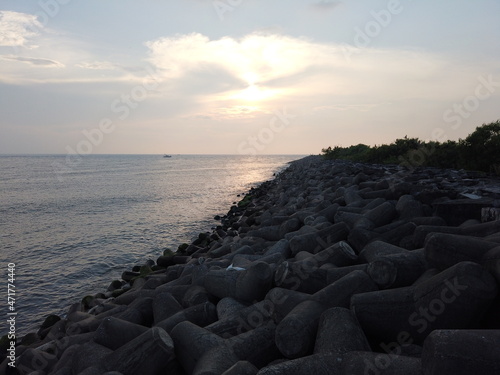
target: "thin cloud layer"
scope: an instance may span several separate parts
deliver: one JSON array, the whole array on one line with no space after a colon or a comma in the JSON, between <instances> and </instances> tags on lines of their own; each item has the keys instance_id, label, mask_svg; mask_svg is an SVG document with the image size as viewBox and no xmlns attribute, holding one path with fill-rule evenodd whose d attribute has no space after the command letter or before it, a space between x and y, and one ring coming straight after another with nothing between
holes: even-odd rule
<instances>
[{"instance_id":1,"label":"thin cloud layer","mask_svg":"<svg viewBox=\"0 0 500 375\"><path fill-rule=\"evenodd\" d=\"M120 67L116 64L106 61L94 61L92 62L83 62L76 65L79 68L94 70L114 70Z\"/></svg>"},{"instance_id":2,"label":"thin cloud layer","mask_svg":"<svg viewBox=\"0 0 500 375\"><path fill-rule=\"evenodd\" d=\"M65 65L57 61L48 59L41 58L23 57L19 56L3 55L4 56L0 56L1 59L12 61L16 61L25 63L36 66L43 67L52 67L61 68Z\"/></svg>"},{"instance_id":3,"label":"thin cloud layer","mask_svg":"<svg viewBox=\"0 0 500 375\"><path fill-rule=\"evenodd\" d=\"M324 0L320 0L315 3L310 5L310 9L311 8L316 11L322 11L320 12L328 11L332 10L343 4L341 1Z\"/></svg>"}]
</instances>

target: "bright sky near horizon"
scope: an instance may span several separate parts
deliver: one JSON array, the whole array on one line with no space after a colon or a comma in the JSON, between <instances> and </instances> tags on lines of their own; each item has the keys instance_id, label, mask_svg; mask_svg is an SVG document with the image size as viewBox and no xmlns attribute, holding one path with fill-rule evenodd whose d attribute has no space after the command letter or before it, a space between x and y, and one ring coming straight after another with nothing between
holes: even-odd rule
<instances>
[{"instance_id":1,"label":"bright sky near horizon","mask_svg":"<svg viewBox=\"0 0 500 375\"><path fill-rule=\"evenodd\" d=\"M115 153L256 154L317 154L326 146L386 143L405 136L429 140L462 139L477 126L500 119L500 0L344 0L105 0L3 0L0 6L0 154L16 153L95 154Z\"/></svg>"}]
</instances>

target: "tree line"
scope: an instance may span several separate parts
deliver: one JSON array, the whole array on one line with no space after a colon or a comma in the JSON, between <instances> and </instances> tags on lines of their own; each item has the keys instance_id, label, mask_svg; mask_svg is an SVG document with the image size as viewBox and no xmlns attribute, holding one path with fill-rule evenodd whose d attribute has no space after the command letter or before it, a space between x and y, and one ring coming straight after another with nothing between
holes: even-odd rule
<instances>
[{"instance_id":1,"label":"tree line","mask_svg":"<svg viewBox=\"0 0 500 375\"><path fill-rule=\"evenodd\" d=\"M411 169L419 166L458 169L462 169L485 172L500 175L500 119L495 122L481 125L465 138L454 141L439 142L435 141L422 141L417 138L410 138L406 136L389 144L371 146L360 144L347 147L334 146L322 149L322 155L328 159L340 159L361 162L383 164L400 164Z\"/></svg>"}]
</instances>

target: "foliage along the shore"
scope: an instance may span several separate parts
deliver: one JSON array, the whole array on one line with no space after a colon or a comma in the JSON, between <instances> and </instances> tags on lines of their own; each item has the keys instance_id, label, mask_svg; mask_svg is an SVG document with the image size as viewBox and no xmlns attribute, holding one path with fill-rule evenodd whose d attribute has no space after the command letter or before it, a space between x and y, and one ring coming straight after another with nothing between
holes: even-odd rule
<instances>
[{"instance_id":1,"label":"foliage along the shore","mask_svg":"<svg viewBox=\"0 0 500 375\"><path fill-rule=\"evenodd\" d=\"M422 141L417 138L409 138L397 139L392 143L373 147L363 144L354 145L349 147L342 147L338 146L322 149L323 156L328 159L341 159L359 162L364 162L384 164L400 164L412 168L421 166L473 170L491 173L500 174L500 120L477 127L475 131L463 139L456 141L447 141L442 143L434 141Z\"/></svg>"}]
</instances>

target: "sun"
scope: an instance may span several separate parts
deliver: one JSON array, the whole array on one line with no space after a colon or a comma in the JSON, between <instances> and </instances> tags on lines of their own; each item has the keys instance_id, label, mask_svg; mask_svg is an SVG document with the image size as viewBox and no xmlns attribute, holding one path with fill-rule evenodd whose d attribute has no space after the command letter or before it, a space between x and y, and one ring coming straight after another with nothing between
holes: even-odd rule
<instances>
[{"instance_id":1,"label":"sun","mask_svg":"<svg viewBox=\"0 0 500 375\"><path fill-rule=\"evenodd\" d=\"M256 85L250 85L244 90L240 92L233 96L234 99L237 99L250 102L261 101L269 98L275 95L271 90L266 90L262 89Z\"/></svg>"},{"instance_id":2,"label":"sun","mask_svg":"<svg viewBox=\"0 0 500 375\"><path fill-rule=\"evenodd\" d=\"M227 97L228 99L236 100L241 102L250 103L260 102L275 97L278 93L279 90L273 89L268 89L259 84L259 77L256 73L252 72L248 72L241 75L242 78L247 84L246 88L236 91L231 92Z\"/></svg>"}]
</instances>

